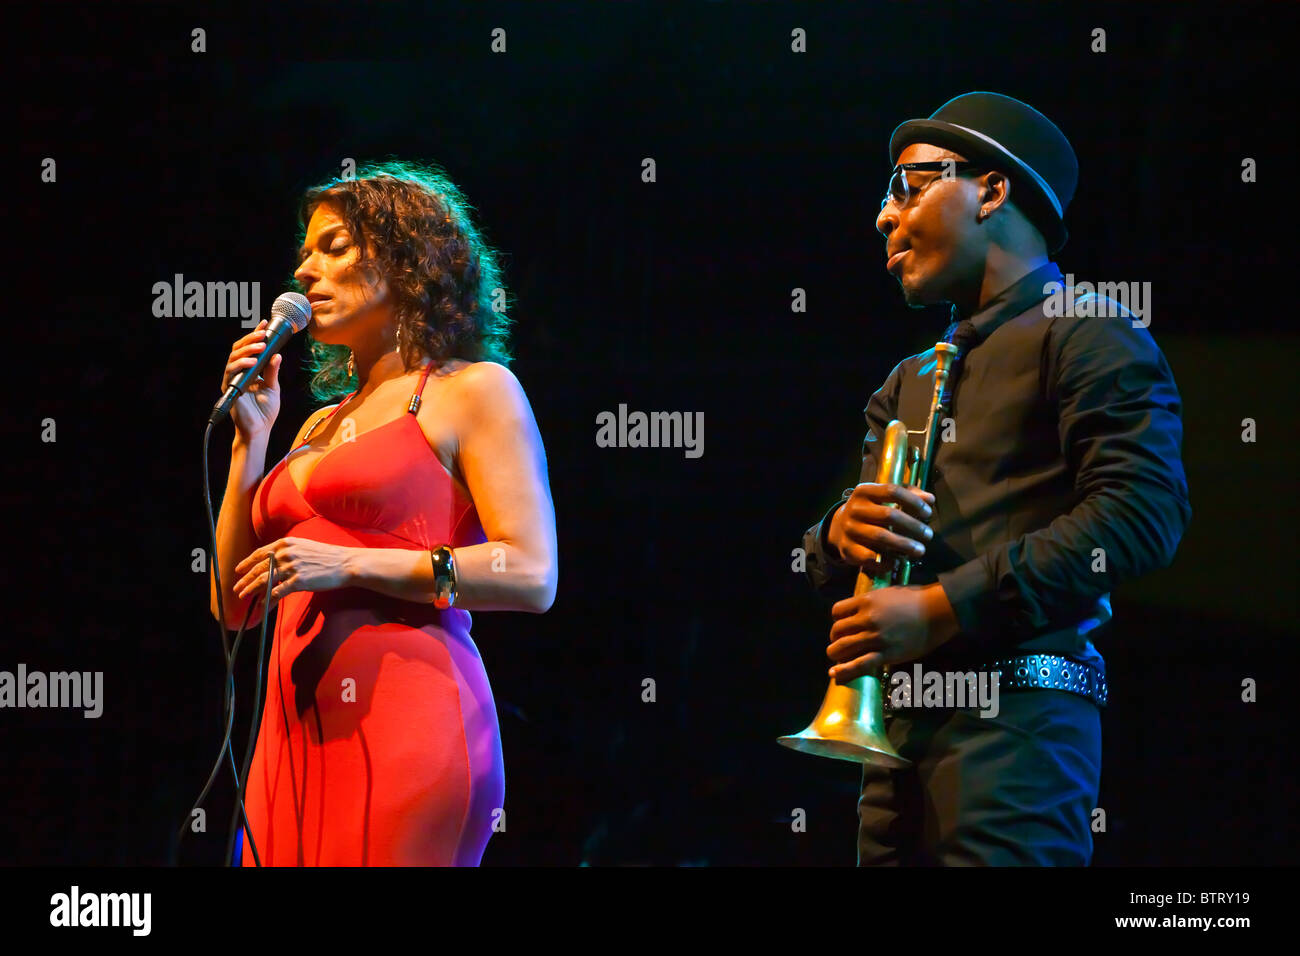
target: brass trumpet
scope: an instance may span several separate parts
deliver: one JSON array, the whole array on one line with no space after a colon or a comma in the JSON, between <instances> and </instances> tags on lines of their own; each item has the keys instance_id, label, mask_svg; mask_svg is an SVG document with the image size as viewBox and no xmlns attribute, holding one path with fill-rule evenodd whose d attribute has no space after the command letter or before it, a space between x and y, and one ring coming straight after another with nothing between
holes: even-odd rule
<instances>
[{"instance_id":1,"label":"brass trumpet","mask_svg":"<svg viewBox=\"0 0 1300 956\"><path fill-rule=\"evenodd\" d=\"M912 762L897 753L888 738L884 722L883 699L887 669L879 676L866 674L839 685L833 678L815 718L803 732L776 738L778 743L796 750L826 757L893 768L909 767ZM925 491L936 432L946 408L944 400L948 377L959 348L948 341L935 344L934 391L925 430L911 433L900 420L890 421L885 433L876 481L918 487ZM853 594L859 596L880 587L907 584L912 561L897 557L887 571L874 578L860 569ZM920 434L923 452L910 443L910 434Z\"/></svg>"}]
</instances>

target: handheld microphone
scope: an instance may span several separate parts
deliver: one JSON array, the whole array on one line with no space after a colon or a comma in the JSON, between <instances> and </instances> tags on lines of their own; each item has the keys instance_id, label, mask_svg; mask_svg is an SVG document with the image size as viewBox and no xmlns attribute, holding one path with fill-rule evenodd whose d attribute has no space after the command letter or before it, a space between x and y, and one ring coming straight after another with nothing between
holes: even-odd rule
<instances>
[{"instance_id":1,"label":"handheld microphone","mask_svg":"<svg viewBox=\"0 0 1300 956\"><path fill-rule=\"evenodd\" d=\"M255 364L241 371L232 381L226 392L213 408L209 421L214 427L228 416L234 402L260 374L272 357L288 342L292 335L305 329L311 317L311 306L309 300L299 293L289 292L278 296L271 306L272 317L266 329L266 346L258 356Z\"/></svg>"}]
</instances>

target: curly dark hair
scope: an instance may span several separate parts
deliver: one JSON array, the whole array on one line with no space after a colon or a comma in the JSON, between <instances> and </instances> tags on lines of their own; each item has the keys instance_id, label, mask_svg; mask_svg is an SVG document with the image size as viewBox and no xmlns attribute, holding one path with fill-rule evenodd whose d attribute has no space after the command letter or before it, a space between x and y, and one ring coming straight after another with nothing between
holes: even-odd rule
<instances>
[{"instance_id":1,"label":"curly dark hair","mask_svg":"<svg viewBox=\"0 0 1300 956\"><path fill-rule=\"evenodd\" d=\"M392 160L364 165L354 176L342 176L308 189L300 200L298 244L302 245L313 212L322 202L336 210L360 245L359 269L386 279L393 297L404 366L411 370L425 354L438 364L452 358L510 364L508 298L497 256L471 218L472 207L442 169L433 164ZM308 334L308 365L311 393L316 399L328 402L342 397L360 384L347 370L350 348L318 342ZM295 279L291 285L303 291Z\"/></svg>"}]
</instances>

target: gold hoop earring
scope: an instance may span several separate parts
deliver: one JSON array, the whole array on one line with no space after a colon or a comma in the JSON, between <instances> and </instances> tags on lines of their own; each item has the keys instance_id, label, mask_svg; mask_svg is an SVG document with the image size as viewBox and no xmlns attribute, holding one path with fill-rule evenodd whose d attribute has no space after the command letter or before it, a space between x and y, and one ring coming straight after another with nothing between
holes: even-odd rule
<instances>
[{"instance_id":1,"label":"gold hoop earring","mask_svg":"<svg viewBox=\"0 0 1300 956\"><path fill-rule=\"evenodd\" d=\"M350 354L347 366L347 371L349 378L353 377L355 374L355 358L353 354Z\"/></svg>"}]
</instances>

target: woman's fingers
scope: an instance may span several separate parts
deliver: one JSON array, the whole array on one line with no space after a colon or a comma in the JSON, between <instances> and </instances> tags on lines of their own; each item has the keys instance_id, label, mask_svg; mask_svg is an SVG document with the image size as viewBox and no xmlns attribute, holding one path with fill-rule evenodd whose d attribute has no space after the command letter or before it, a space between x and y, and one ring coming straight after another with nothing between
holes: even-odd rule
<instances>
[{"instance_id":1,"label":"woman's fingers","mask_svg":"<svg viewBox=\"0 0 1300 956\"><path fill-rule=\"evenodd\" d=\"M265 329L267 322L264 318L252 331L238 339L233 344L231 349L236 348L255 341L262 341L265 337Z\"/></svg>"},{"instance_id":2,"label":"woman's fingers","mask_svg":"<svg viewBox=\"0 0 1300 956\"><path fill-rule=\"evenodd\" d=\"M245 594L264 589L268 575L271 570L271 560L274 555L274 551L264 551L260 556L254 551L235 566L235 573L243 575L237 583L235 592L241 599ZM277 559L274 571L276 586L287 580L283 561Z\"/></svg>"},{"instance_id":3,"label":"woman's fingers","mask_svg":"<svg viewBox=\"0 0 1300 956\"><path fill-rule=\"evenodd\" d=\"M275 388L278 386L278 373L282 357L280 354L275 354L268 362L262 373L262 382L257 383L255 387L260 388L264 387Z\"/></svg>"},{"instance_id":4,"label":"woman's fingers","mask_svg":"<svg viewBox=\"0 0 1300 956\"><path fill-rule=\"evenodd\" d=\"M255 592L260 593L265 589L266 583L268 576L268 572L264 570L259 572L245 583L241 583L236 593L237 597L241 599L247 594Z\"/></svg>"},{"instance_id":5,"label":"woman's fingers","mask_svg":"<svg viewBox=\"0 0 1300 956\"><path fill-rule=\"evenodd\" d=\"M223 381L223 389L229 386L234 377L242 370L250 367L256 363L258 355L266 348L265 341L248 341L240 340L232 350L225 371L225 377Z\"/></svg>"},{"instance_id":6,"label":"woman's fingers","mask_svg":"<svg viewBox=\"0 0 1300 956\"><path fill-rule=\"evenodd\" d=\"M255 361L257 357L266 347L264 342L253 342L232 351L230 358L232 362L237 360L241 361L246 359L251 358Z\"/></svg>"},{"instance_id":7,"label":"woman's fingers","mask_svg":"<svg viewBox=\"0 0 1300 956\"><path fill-rule=\"evenodd\" d=\"M251 366L256 363L256 356L246 356L238 358L232 358L227 367L227 374L232 376L240 370Z\"/></svg>"}]
</instances>

